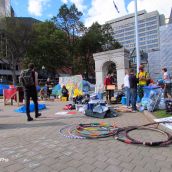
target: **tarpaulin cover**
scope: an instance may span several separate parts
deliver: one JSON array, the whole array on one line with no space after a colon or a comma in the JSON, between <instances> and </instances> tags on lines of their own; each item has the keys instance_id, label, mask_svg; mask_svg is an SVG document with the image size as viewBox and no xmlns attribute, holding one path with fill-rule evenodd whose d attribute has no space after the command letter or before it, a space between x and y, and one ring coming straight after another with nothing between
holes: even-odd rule
<instances>
[{"instance_id":1,"label":"tarpaulin cover","mask_svg":"<svg viewBox=\"0 0 172 172\"><path fill-rule=\"evenodd\" d=\"M52 91L52 95L56 95L57 96L61 95L61 86L62 85L58 84L54 87L53 87Z\"/></svg>"},{"instance_id":2,"label":"tarpaulin cover","mask_svg":"<svg viewBox=\"0 0 172 172\"><path fill-rule=\"evenodd\" d=\"M144 89L144 96L141 101L141 105L146 109L150 110L151 111L154 107L155 103L157 103L156 101L157 95L158 97L160 90L161 92L161 88L158 86L146 86L142 89Z\"/></svg>"},{"instance_id":3,"label":"tarpaulin cover","mask_svg":"<svg viewBox=\"0 0 172 172\"><path fill-rule=\"evenodd\" d=\"M85 80L82 81L83 87L83 92L87 92L86 93L90 91L94 91L95 89L95 85L94 85L89 82Z\"/></svg>"},{"instance_id":4,"label":"tarpaulin cover","mask_svg":"<svg viewBox=\"0 0 172 172\"><path fill-rule=\"evenodd\" d=\"M16 88L13 88L9 89L4 89L4 95L5 99L9 99L13 97L12 96L17 92L17 89Z\"/></svg>"},{"instance_id":5,"label":"tarpaulin cover","mask_svg":"<svg viewBox=\"0 0 172 172\"><path fill-rule=\"evenodd\" d=\"M26 108L24 104L23 106L22 106L15 110L15 112L24 113L26 113ZM44 104L38 104L38 109L41 110L46 109L46 105ZM34 112L35 107L34 109L34 103L31 103L30 106L30 112Z\"/></svg>"},{"instance_id":6,"label":"tarpaulin cover","mask_svg":"<svg viewBox=\"0 0 172 172\"><path fill-rule=\"evenodd\" d=\"M3 95L3 89L9 89L9 85L1 84L0 85L0 95Z\"/></svg>"}]
</instances>

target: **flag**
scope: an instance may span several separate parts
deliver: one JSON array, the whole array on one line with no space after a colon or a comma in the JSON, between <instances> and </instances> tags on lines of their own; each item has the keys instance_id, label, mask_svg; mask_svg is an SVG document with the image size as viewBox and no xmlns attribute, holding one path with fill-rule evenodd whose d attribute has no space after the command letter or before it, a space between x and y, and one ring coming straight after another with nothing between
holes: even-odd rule
<instances>
[{"instance_id":1,"label":"flag","mask_svg":"<svg viewBox=\"0 0 172 172\"><path fill-rule=\"evenodd\" d=\"M114 1L113 2L114 6L118 13L120 13Z\"/></svg>"}]
</instances>

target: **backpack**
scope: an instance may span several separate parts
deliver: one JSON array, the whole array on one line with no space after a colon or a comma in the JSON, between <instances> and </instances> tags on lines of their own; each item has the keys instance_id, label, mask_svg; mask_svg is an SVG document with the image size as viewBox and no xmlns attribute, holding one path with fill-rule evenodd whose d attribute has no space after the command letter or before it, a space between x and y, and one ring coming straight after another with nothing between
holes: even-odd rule
<instances>
[{"instance_id":1,"label":"backpack","mask_svg":"<svg viewBox=\"0 0 172 172\"><path fill-rule=\"evenodd\" d=\"M33 75L33 71L29 69L25 70L21 73L20 79L23 85L23 86L27 87L36 85L35 84Z\"/></svg>"}]
</instances>

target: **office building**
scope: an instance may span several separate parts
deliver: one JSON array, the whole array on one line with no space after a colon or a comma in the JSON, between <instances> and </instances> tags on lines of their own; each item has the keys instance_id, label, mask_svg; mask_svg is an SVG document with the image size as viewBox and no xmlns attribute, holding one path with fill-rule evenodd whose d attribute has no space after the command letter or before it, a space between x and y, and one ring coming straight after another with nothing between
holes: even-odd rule
<instances>
[{"instance_id":1,"label":"office building","mask_svg":"<svg viewBox=\"0 0 172 172\"><path fill-rule=\"evenodd\" d=\"M151 76L155 81L161 78L162 78L162 73L161 69L164 67L166 67L172 77L172 23L160 27L160 50L157 51L155 50L148 53L149 71L149 72Z\"/></svg>"},{"instance_id":2,"label":"office building","mask_svg":"<svg viewBox=\"0 0 172 172\"><path fill-rule=\"evenodd\" d=\"M138 12L138 24L139 40L139 44L140 50L144 50L144 52L148 52L155 49L159 49L160 48L159 31L159 27L165 24L165 19L164 15L160 15L157 11L150 12L148 13L144 10ZM112 26L114 39L115 39L119 42L127 49L131 52L134 50L135 46L135 18L134 14L130 14L107 22L108 23Z\"/></svg>"},{"instance_id":3,"label":"office building","mask_svg":"<svg viewBox=\"0 0 172 172\"><path fill-rule=\"evenodd\" d=\"M13 12L13 9L12 9L10 0L0 0L0 17L11 17Z\"/></svg>"}]
</instances>

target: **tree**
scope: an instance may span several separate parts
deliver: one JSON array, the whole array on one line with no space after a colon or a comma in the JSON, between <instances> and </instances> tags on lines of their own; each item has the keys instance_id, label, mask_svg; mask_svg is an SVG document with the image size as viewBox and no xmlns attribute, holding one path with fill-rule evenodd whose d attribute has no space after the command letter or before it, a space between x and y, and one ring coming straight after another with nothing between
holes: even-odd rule
<instances>
[{"instance_id":1,"label":"tree","mask_svg":"<svg viewBox=\"0 0 172 172\"><path fill-rule=\"evenodd\" d=\"M30 43L30 42L32 35L31 23L22 19L14 17L9 17L11 18L4 18L1 22L2 29L0 30L1 40L0 55L0 59L2 62L7 64L12 73L13 83L14 84L16 84L17 80L16 75L16 65L20 63L27 53L27 49Z\"/></svg>"},{"instance_id":2,"label":"tree","mask_svg":"<svg viewBox=\"0 0 172 172\"><path fill-rule=\"evenodd\" d=\"M74 65L74 59L76 51L76 47L78 42L78 38L83 32L85 28L83 24L80 20L83 14L76 8L75 4L73 4L68 8L66 4L65 4L60 7L59 12L57 15L52 18L52 20L56 25L59 29L63 30L67 35L68 41L68 47L67 47L69 51L70 55L70 59L69 61L73 63L69 64L70 65Z\"/></svg>"},{"instance_id":3,"label":"tree","mask_svg":"<svg viewBox=\"0 0 172 172\"><path fill-rule=\"evenodd\" d=\"M80 53L80 58L81 56L79 63L81 67L83 70L82 72L86 74L86 79L88 79L88 76L90 72L92 75L95 71L94 70L94 66L93 53L96 53L104 51L109 50L120 48L121 48L121 45L113 39L112 34L112 29L110 25L108 24L102 26L100 25L96 22L97 23L93 23L93 24L81 38L80 41L78 48Z\"/></svg>"},{"instance_id":4,"label":"tree","mask_svg":"<svg viewBox=\"0 0 172 172\"><path fill-rule=\"evenodd\" d=\"M25 60L25 63L28 63L28 61L32 61L37 67L40 70L42 66L45 66L48 71L54 73L58 67L61 67L62 65L66 66L66 60L68 59L67 40L67 35L56 27L53 22L49 21L47 21L42 23L38 23L33 26L33 32L32 43L28 50L27 57Z\"/></svg>"}]
</instances>

